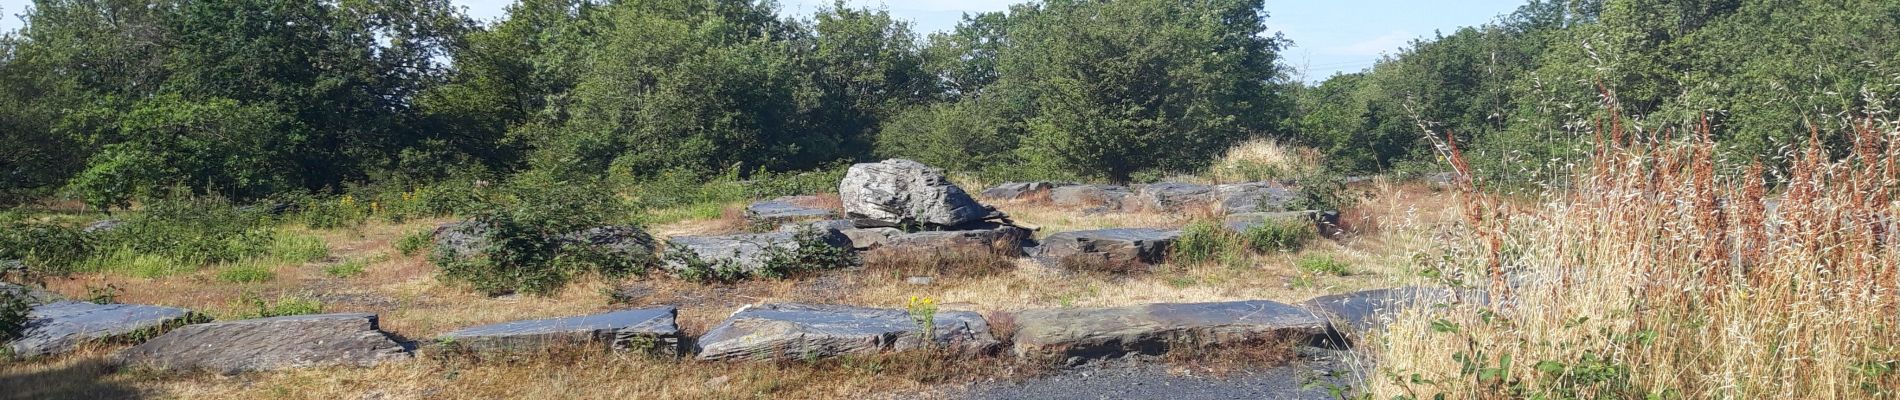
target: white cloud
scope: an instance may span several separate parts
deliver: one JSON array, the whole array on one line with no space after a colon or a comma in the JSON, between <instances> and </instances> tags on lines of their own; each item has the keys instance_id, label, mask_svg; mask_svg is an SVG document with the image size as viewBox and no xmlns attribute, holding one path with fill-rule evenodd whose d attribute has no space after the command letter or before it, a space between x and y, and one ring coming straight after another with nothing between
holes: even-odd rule
<instances>
[{"instance_id":1,"label":"white cloud","mask_svg":"<svg viewBox=\"0 0 1900 400\"><path fill-rule=\"evenodd\" d=\"M1343 46L1326 49L1326 53L1334 55L1351 56L1378 56L1385 53L1394 51L1406 45L1417 36L1405 31L1393 31L1380 36L1356 42Z\"/></svg>"}]
</instances>

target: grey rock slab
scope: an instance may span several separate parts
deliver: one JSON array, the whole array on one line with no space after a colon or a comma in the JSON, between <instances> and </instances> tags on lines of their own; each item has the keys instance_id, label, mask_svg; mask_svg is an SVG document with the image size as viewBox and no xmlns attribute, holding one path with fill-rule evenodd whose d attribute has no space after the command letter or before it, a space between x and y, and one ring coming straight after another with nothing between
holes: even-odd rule
<instances>
[{"instance_id":1,"label":"grey rock slab","mask_svg":"<svg viewBox=\"0 0 1900 400\"><path fill-rule=\"evenodd\" d=\"M112 231L124 226L125 222L118 219L106 219L93 222L82 228L82 232L90 234L103 233Z\"/></svg>"},{"instance_id":2,"label":"grey rock slab","mask_svg":"<svg viewBox=\"0 0 1900 400\"><path fill-rule=\"evenodd\" d=\"M676 322L677 308L670 306L622 310L582 316L516 321L466 328L441 335L437 341L462 349L477 351L531 351L563 346L575 346L596 345L615 350L642 350L664 355L676 355L681 353L681 332Z\"/></svg>"},{"instance_id":3,"label":"grey rock slab","mask_svg":"<svg viewBox=\"0 0 1900 400\"><path fill-rule=\"evenodd\" d=\"M1288 209L1288 205L1300 197L1300 192L1265 182L1226 184L1214 186L1214 196L1225 213L1293 211Z\"/></svg>"},{"instance_id":4,"label":"grey rock slab","mask_svg":"<svg viewBox=\"0 0 1900 400\"><path fill-rule=\"evenodd\" d=\"M800 245L796 239L797 232L772 232L768 233L703 236L678 236L669 238L666 251L688 253L702 261L713 263L728 262L746 272L757 271L764 267L770 249L797 250ZM840 247L850 246L850 240L837 231L821 231L825 244ZM666 257L664 267L677 272L685 270L687 266L673 257Z\"/></svg>"},{"instance_id":5,"label":"grey rock slab","mask_svg":"<svg viewBox=\"0 0 1900 400\"><path fill-rule=\"evenodd\" d=\"M949 182L943 171L911 160L892 159L876 163L862 163L851 166L839 186L839 193L844 209L849 216L898 223L910 222L946 226L953 226L983 219L991 215L993 210L979 203L959 187Z\"/></svg>"},{"instance_id":6,"label":"grey rock slab","mask_svg":"<svg viewBox=\"0 0 1900 400\"><path fill-rule=\"evenodd\" d=\"M556 238L562 242L604 250L608 253L624 257L651 258L657 247L655 239L647 232L639 227L606 225L560 235ZM467 220L440 225L433 232L433 251L452 258L473 257L488 247L487 226L476 220Z\"/></svg>"},{"instance_id":7,"label":"grey rock slab","mask_svg":"<svg viewBox=\"0 0 1900 400\"><path fill-rule=\"evenodd\" d=\"M1126 199L1133 194L1128 188L1120 186L1104 185L1074 185L1059 187L1051 189L1051 201L1058 206L1079 208L1096 207L1104 207L1108 209L1123 209Z\"/></svg>"},{"instance_id":8,"label":"grey rock slab","mask_svg":"<svg viewBox=\"0 0 1900 400\"><path fill-rule=\"evenodd\" d=\"M28 314L28 321L22 337L7 344L15 356L28 358L61 354L71 351L81 344L138 335L156 334L167 328L183 324L194 318L191 311L177 308L145 305L117 304L100 304L72 301L62 301L34 306Z\"/></svg>"},{"instance_id":9,"label":"grey rock slab","mask_svg":"<svg viewBox=\"0 0 1900 400\"><path fill-rule=\"evenodd\" d=\"M115 358L123 364L175 370L205 370L224 373L277 370L294 368L339 366L370 367L381 363L409 359L411 355L406 348L379 329L377 315L364 313L289 316L210 323L184 326L120 353Z\"/></svg>"},{"instance_id":10,"label":"grey rock slab","mask_svg":"<svg viewBox=\"0 0 1900 400\"><path fill-rule=\"evenodd\" d=\"M1139 205L1145 210L1155 212L1177 212L1185 210L1191 206L1208 204L1213 198L1213 186L1186 183L1164 182L1146 185L1139 188L1135 194Z\"/></svg>"},{"instance_id":11,"label":"grey rock slab","mask_svg":"<svg viewBox=\"0 0 1900 400\"><path fill-rule=\"evenodd\" d=\"M906 310L833 305L818 305L786 303L750 306L740 310L698 339L699 358L705 360L753 360L830 358L845 355L861 355L918 349L926 344L919 333L922 329ZM998 345L984 319L975 312L940 310L935 315L935 328L931 336L936 345L953 352L970 353L988 353Z\"/></svg>"},{"instance_id":12,"label":"grey rock slab","mask_svg":"<svg viewBox=\"0 0 1900 400\"><path fill-rule=\"evenodd\" d=\"M1313 312L1318 316L1335 322L1332 326L1335 333L1356 337L1368 332L1384 330L1401 311L1422 307L1443 308L1456 301L1484 303L1486 297L1481 291L1420 287L1400 287L1321 296L1300 303L1301 307Z\"/></svg>"},{"instance_id":13,"label":"grey rock slab","mask_svg":"<svg viewBox=\"0 0 1900 400\"><path fill-rule=\"evenodd\" d=\"M1039 193L1046 193L1058 187L1075 185L1071 183L1046 182L1009 182L984 190L980 196L987 199L1002 200L1013 200L1030 198Z\"/></svg>"},{"instance_id":14,"label":"grey rock slab","mask_svg":"<svg viewBox=\"0 0 1900 400\"><path fill-rule=\"evenodd\" d=\"M887 227L859 228L852 220L821 220L801 223L788 223L781 225L777 232L791 232L795 233L803 229L812 229L833 238L842 238L843 243L847 243L855 250L866 250L879 246L885 239L904 232L900 229Z\"/></svg>"},{"instance_id":15,"label":"grey rock slab","mask_svg":"<svg viewBox=\"0 0 1900 400\"><path fill-rule=\"evenodd\" d=\"M1213 348L1266 343L1277 340L1302 340L1326 333L1327 322L1304 309L1274 301L1254 300L1248 301L1204 303L1166 303L1107 308L1042 309L1026 310L1015 315L1019 329L1014 338L1016 355L1029 359L1082 360L1110 358L1132 354L1157 355L1184 348Z\"/></svg>"},{"instance_id":16,"label":"grey rock slab","mask_svg":"<svg viewBox=\"0 0 1900 400\"><path fill-rule=\"evenodd\" d=\"M1115 269L1132 265L1152 266L1162 263L1180 235L1179 231L1144 228L1116 228L1110 229L1064 232L1051 235L1041 240L1034 255L1037 260L1046 265L1061 268L1071 268L1084 265L1109 267Z\"/></svg>"},{"instance_id":17,"label":"grey rock slab","mask_svg":"<svg viewBox=\"0 0 1900 400\"><path fill-rule=\"evenodd\" d=\"M473 256L484 249L487 245L486 235L487 227L477 221L469 220L442 224L435 228L432 234L432 244L434 252L453 258Z\"/></svg>"},{"instance_id":18,"label":"grey rock slab","mask_svg":"<svg viewBox=\"0 0 1900 400\"><path fill-rule=\"evenodd\" d=\"M794 196L750 203L745 210L745 216L747 220L755 224L763 224L767 226L771 224L805 220L827 219L838 215L834 210L804 206L799 204L810 201L801 198L808 198L812 196Z\"/></svg>"},{"instance_id":19,"label":"grey rock slab","mask_svg":"<svg viewBox=\"0 0 1900 400\"><path fill-rule=\"evenodd\" d=\"M884 240L882 247L895 250L924 251L997 251L1013 255L1021 253L1022 242L1029 237L1029 231L1014 226L990 223L967 227L961 230L927 231L895 234Z\"/></svg>"}]
</instances>

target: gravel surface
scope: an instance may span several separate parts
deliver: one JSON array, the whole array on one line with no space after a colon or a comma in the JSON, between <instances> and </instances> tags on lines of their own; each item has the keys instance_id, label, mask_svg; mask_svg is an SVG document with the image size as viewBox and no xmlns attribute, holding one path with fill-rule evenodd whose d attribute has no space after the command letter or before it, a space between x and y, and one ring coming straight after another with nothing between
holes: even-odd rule
<instances>
[{"instance_id":1,"label":"gravel surface","mask_svg":"<svg viewBox=\"0 0 1900 400\"><path fill-rule=\"evenodd\" d=\"M1320 379L1343 385L1346 373L1334 357L1316 357L1287 365L1252 371L1237 371L1214 376L1153 362L1114 362L1068 370L1050 375L1017 382L980 383L946 393L947 398L970 399L1326 399L1332 398L1325 387L1303 388L1310 382Z\"/></svg>"}]
</instances>

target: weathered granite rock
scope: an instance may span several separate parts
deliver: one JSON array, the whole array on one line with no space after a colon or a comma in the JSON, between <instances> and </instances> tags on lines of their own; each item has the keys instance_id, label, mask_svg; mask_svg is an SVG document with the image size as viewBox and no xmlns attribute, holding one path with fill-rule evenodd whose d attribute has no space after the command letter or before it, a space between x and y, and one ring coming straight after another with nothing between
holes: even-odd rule
<instances>
[{"instance_id":1,"label":"weathered granite rock","mask_svg":"<svg viewBox=\"0 0 1900 400\"><path fill-rule=\"evenodd\" d=\"M852 306L793 304L788 303L751 306L740 310L698 340L700 360L751 360L827 358L850 354L869 354L917 349L924 346L919 327L906 310L856 307ZM946 310L935 313L935 326L931 336L935 344L955 352L984 353L992 351L998 346L985 320L975 312Z\"/></svg>"},{"instance_id":2,"label":"weathered granite rock","mask_svg":"<svg viewBox=\"0 0 1900 400\"><path fill-rule=\"evenodd\" d=\"M81 229L83 233L91 234L108 232L122 227L126 222L118 219L106 219L104 220L96 221Z\"/></svg>"},{"instance_id":3,"label":"weathered granite rock","mask_svg":"<svg viewBox=\"0 0 1900 400\"><path fill-rule=\"evenodd\" d=\"M1039 309L1023 311L1015 317L1020 330L1014 336L1014 353L1023 358L1064 360L1074 363L1082 360L1108 358L1132 354L1156 355L1184 348L1204 348L1256 344L1278 340L1302 340L1325 333L1326 321L1305 310L1277 302L1258 300L1214 303L1152 304L1123 307L1079 309Z\"/></svg>"},{"instance_id":4,"label":"weathered granite rock","mask_svg":"<svg viewBox=\"0 0 1900 400\"><path fill-rule=\"evenodd\" d=\"M433 232L432 239L433 251L451 258L469 257L478 253L487 246L486 233L487 227L479 222L471 220L440 224Z\"/></svg>"},{"instance_id":5,"label":"weathered granite rock","mask_svg":"<svg viewBox=\"0 0 1900 400\"><path fill-rule=\"evenodd\" d=\"M1013 200L1029 198L1038 194L1048 192L1058 187L1075 185L1071 183L1044 182L1009 182L984 190L981 194L982 198L1000 200Z\"/></svg>"},{"instance_id":6,"label":"weathered granite rock","mask_svg":"<svg viewBox=\"0 0 1900 400\"><path fill-rule=\"evenodd\" d=\"M1117 228L1110 229L1066 232L1058 233L1042 239L1034 254L1035 258L1045 265L1066 269L1081 268L1103 268L1113 270L1121 270L1136 266L1152 266L1165 261L1166 255L1180 235L1179 231L1144 228Z\"/></svg>"},{"instance_id":7,"label":"weathered granite rock","mask_svg":"<svg viewBox=\"0 0 1900 400\"><path fill-rule=\"evenodd\" d=\"M676 323L677 307L663 306L572 317L517 321L467 328L441 335L439 341L446 345L466 350L512 352L541 350L559 346L596 345L615 350L629 350L646 351L663 355L683 355L681 332Z\"/></svg>"},{"instance_id":8,"label":"weathered granite rock","mask_svg":"<svg viewBox=\"0 0 1900 400\"><path fill-rule=\"evenodd\" d=\"M745 210L745 216L748 221L756 225L770 226L774 224L806 220L814 220L834 217L838 214L832 210L801 205L811 203L815 197L811 196L792 196L775 199L750 203Z\"/></svg>"},{"instance_id":9,"label":"weathered granite rock","mask_svg":"<svg viewBox=\"0 0 1900 400\"><path fill-rule=\"evenodd\" d=\"M1299 198L1299 192L1264 182L1218 185L1214 187L1214 195L1225 213L1271 212L1280 211L1298 211L1288 209L1288 205Z\"/></svg>"},{"instance_id":10,"label":"weathered granite rock","mask_svg":"<svg viewBox=\"0 0 1900 400\"><path fill-rule=\"evenodd\" d=\"M1178 212L1192 206L1208 204L1212 200L1213 186L1195 184L1168 182L1163 182L1141 186L1136 192L1135 196L1143 210L1155 212Z\"/></svg>"},{"instance_id":11,"label":"weathered granite rock","mask_svg":"<svg viewBox=\"0 0 1900 400\"><path fill-rule=\"evenodd\" d=\"M1456 299L1466 302L1485 303L1486 297L1482 292L1470 290L1462 291L1447 288L1401 287L1400 288L1380 289L1316 297L1300 303L1301 307L1314 312L1317 316L1335 321L1332 325L1335 333L1351 337L1356 337L1365 333L1384 329L1398 313L1408 309L1420 307L1445 307Z\"/></svg>"},{"instance_id":12,"label":"weathered granite rock","mask_svg":"<svg viewBox=\"0 0 1900 400\"><path fill-rule=\"evenodd\" d=\"M168 328L188 323L194 316L191 311L177 308L144 305L112 304L105 305L73 301L59 301L33 307L29 313L28 322L22 337L7 344L15 356L26 358L62 354L73 350L81 344L133 336L157 334Z\"/></svg>"},{"instance_id":13,"label":"weathered granite rock","mask_svg":"<svg viewBox=\"0 0 1900 400\"><path fill-rule=\"evenodd\" d=\"M1000 251L1005 254L1016 255L1021 253L1022 242L1030 236L1028 230L1013 226L993 223L979 223L965 226L958 230L930 231L896 234L889 237L882 243L882 247L894 250L967 251L975 250Z\"/></svg>"},{"instance_id":14,"label":"weathered granite rock","mask_svg":"<svg viewBox=\"0 0 1900 400\"><path fill-rule=\"evenodd\" d=\"M1129 189L1121 186L1103 185L1075 185L1058 187L1051 189L1051 201L1058 206L1069 207L1105 207L1109 209L1118 209L1123 208L1126 198L1132 195Z\"/></svg>"},{"instance_id":15,"label":"weathered granite rock","mask_svg":"<svg viewBox=\"0 0 1900 400\"><path fill-rule=\"evenodd\" d=\"M984 219L995 211L982 205L957 186L949 182L941 170L911 160L893 159L877 163L862 163L851 166L840 184L839 192L844 209L849 216L901 223L918 223L945 226L953 226Z\"/></svg>"},{"instance_id":16,"label":"weathered granite rock","mask_svg":"<svg viewBox=\"0 0 1900 400\"><path fill-rule=\"evenodd\" d=\"M783 231L767 233L706 236L675 236L667 241L666 252L684 252L699 260L711 263L729 262L740 270L748 273L757 271L764 267L769 255L768 249L776 248L792 251L798 250L797 232ZM851 246L850 240L839 231L819 230L822 241L828 245L844 248ZM677 257L667 256L663 267L676 272L684 271L687 267Z\"/></svg>"},{"instance_id":17,"label":"weathered granite rock","mask_svg":"<svg viewBox=\"0 0 1900 400\"><path fill-rule=\"evenodd\" d=\"M1285 212L1258 212L1231 214L1224 217L1223 222L1226 228L1235 232L1244 232L1255 227L1269 223L1287 223L1314 224L1317 220L1319 213L1311 211L1287 211Z\"/></svg>"},{"instance_id":18,"label":"weathered granite rock","mask_svg":"<svg viewBox=\"0 0 1900 400\"><path fill-rule=\"evenodd\" d=\"M408 359L410 355L407 349L379 329L376 315L364 313L288 316L212 323L184 326L120 353L115 357L121 363L162 369L203 370L228 373L310 367L339 366L369 367L386 362Z\"/></svg>"},{"instance_id":19,"label":"weathered granite rock","mask_svg":"<svg viewBox=\"0 0 1900 400\"><path fill-rule=\"evenodd\" d=\"M0 282L0 293L5 293L13 296L25 298L30 304L36 306L57 302L64 299L56 293L49 292L37 287L17 285L10 283Z\"/></svg>"}]
</instances>

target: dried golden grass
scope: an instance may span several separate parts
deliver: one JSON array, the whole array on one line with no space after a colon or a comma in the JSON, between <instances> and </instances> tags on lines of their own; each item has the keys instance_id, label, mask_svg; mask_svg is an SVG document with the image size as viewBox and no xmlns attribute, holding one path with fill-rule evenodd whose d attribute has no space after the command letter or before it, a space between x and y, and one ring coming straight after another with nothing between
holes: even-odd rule
<instances>
[{"instance_id":1,"label":"dried golden grass","mask_svg":"<svg viewBox=\"0 0 1900 400\"><path fill-rule=\"evenodd\" d=\"M1210 167L1208 178L1214 183L1251 182L1292 178L1308 174L1323 164L1323 156L1315 149L1285 144L1273 139L1254 139L1237 144L1229 149Z\"/></svg>"}]
</instances>

